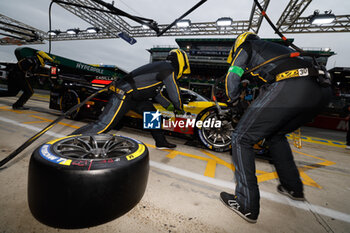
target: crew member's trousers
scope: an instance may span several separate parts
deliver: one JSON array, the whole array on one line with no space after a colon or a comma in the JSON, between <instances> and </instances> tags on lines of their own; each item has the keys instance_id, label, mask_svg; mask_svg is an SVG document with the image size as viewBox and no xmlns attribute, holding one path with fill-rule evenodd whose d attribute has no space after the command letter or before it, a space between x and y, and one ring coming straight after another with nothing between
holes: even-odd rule
<instances>
[{"instance_id":1,"label":"crew member's trousers","mask_svg":"<svg viewBox=\"0 0 350 233\"><path fill-rule=\"evenodd\" d=\"M142 115L146 111L157 111L150 100L138 100L140 98L134 99L131 93L120 97L116 94L112 94L108 102L103 111L99 117L97 121L93 122L82 127L74 131L71 135L78 134L95 134L106 133L114 128L123 117L130 109ZM153 138L158 142L163 142L165 138L162 130L149 130Z\"/></svg>"},{"instance_id":2,"label":"crew member's trousers","mask_svg":"<svg viewBox=\"0 0 350 233\"><path fill-rule=\"evenodd\" d=\"M13 105L15 107L22 107L34 93L28 80L23 72L19 71L11 71L8 78L8 90L6 91L0 91L0 97L5 97L16 96L19 92L22 89L23 93L20 97Z\"/></svg>"},{"instance_id":3,"label":"crew member's trousers","mask_svg":"<svg viewBox=\"0 0 350 233\"><path fill-rule=\"evenodd\" d=\"M252 146L265 138L269 146L269 151L274 163L281 184L289 190L297 192L303 192L303 187L296 164L295 164L290 146L285 135L299 128L299 127L313 119L330 100L331 92L330 88L321 88L313 77L307 77L303 78L295 78L273 83L265 88L256 100L255 99L242 117L232 135L232 155L235 168L236 189L235 191L239 205L247 211L259 214L259 200L260 198L255 170L255 154Z\"/></svg>"}]
</instances>

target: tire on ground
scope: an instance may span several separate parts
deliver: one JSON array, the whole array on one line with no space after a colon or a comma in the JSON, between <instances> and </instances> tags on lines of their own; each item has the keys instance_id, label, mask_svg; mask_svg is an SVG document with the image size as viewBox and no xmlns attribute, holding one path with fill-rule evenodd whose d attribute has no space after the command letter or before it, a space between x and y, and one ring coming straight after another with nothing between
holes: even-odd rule
<instances>
[{"instance_id":1,"label":"tire on ground","mask_svg":"<svg viewBox=\"0 0 350 233\"><path fill-rule=\"evenodd\" d=\"M141 200L146 188L149 170L149 158L147 146L137 140L121 136L103 134L91 136L71 136L51 141L38 147L33 153L30 160L28 180L28 199L29 207L34 217L41 222L52 227L65 228L83 228L98 225L112 220L128 212ZM121 152L105 153L110 157L100 158L93 158L96 149L92 146L92 153L84 158L77 158L85 151L80 148L68 145L70 144L85 147L81 140L94 145L94 139L100 147L109 140L114 140L120 148Z\"/></svg>"}]
</instances>

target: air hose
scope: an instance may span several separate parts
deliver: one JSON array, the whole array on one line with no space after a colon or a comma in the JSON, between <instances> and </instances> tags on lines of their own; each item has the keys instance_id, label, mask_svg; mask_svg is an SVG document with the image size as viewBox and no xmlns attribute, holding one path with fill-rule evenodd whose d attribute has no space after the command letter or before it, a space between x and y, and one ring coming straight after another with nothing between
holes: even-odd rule
<instances>
[{"instance_id":1,"label":"air hose","mask_svg":"<svg viewBox=\"0 0 350 233\"><path fill-rule=\"evenodd\" d=\"M261 14L267 21L271 27L272 27L276 34L278 34L287 46L290 46L298 52L296 53L287 54L286 56L294 54L298 56L302 55L304 56L308 56L312 57L314 65L319 71L320 76L319 77L318 81L322 87L327 87L331 85L331 77L329 73L326 69L325 66L318 64L315 54L310 53L306 53L306 52L289 41L287 39L276 27L272 22L266 13L261 5L258 1L259 0L254 0L255 3L261 12ZM257 68L255 67L253 68L254 70L268 63L270 62L268 60L266 63L260 64ZM244 73L249 73L253 71L250 70ZM280 57L276 57L277 60ZM324 75L324 77L321 76ZM276 58L271 58L274 59Z\"/></svg>"},{"instance_id":2,"label":"air hose","mask_svg":"<svg viewBox=\"0 0 350 233\"><path fill-rule=\"evenodd\" d=\"M30 138L4 159L0 161L0 168L2 167L8 162L14 158L21 152L29 146L40 137L52 128L63 119L67 116L68 116L77 109L81 107L88 101L97 95L108 90L110 85L109 85L104 88L94 93L88 97L82 102L72 107L67 111L60 116L39 132Z\"/></svg>"},{"instance_id":3,"label":"air hose","mask_svg":"<svg viewBox=\"0 0 350 233\"><path fill-rule=\"evenodd\" d=\"M258 1L259 0L254 0L255 3L261 12L262 16L266 19L270 26L272 27L276 34L278 34L281 38L287 45L292 47L293 48L297 51L300 52L304 52L303 50L295 45L291 42L287 40L287 39L276 27L272 22L266 13L261 5Z\"/></svg>"}]
</instances>

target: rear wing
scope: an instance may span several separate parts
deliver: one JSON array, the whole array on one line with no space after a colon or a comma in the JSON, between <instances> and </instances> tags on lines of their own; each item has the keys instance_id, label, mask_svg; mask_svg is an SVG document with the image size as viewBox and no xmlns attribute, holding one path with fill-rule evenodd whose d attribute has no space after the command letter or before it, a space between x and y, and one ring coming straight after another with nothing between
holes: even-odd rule
<instances>
[{"instance_id":1,"label":"rear wing","mask_svg":"<svg viewBox=\"0 0 350 233\"><path fill-rule=\"evenodd\" d=\"M105 76L118 78L122 78L127 74L124 70L117 69L114 71L109 69L105 69L102 67L98 67L93 65L85 64L85 63L73 60L53 54L49 54L49 55L53 60L53 62L46 62L47 65L57 67L61 69L68 69L77 71L82 74L89 74L99 76ZM17 48L15 51L15 55L18 61L19 60L20 60L27 57L35 56L38 51L38 50L27 47L20 47L22 48Z\"/></svg>"}]
</instances>

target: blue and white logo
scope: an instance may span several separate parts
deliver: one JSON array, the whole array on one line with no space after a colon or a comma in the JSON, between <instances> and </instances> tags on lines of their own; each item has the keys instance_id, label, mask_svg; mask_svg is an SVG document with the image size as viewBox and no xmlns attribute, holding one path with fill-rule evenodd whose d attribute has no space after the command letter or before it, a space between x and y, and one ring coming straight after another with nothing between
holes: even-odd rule
<instances>
[{"instance_id":1,"label":"blue and white logo","mask_svg":"<svg viewBox=\"0 0 350 233\"><path fill-rule=\"evenodd\" d=\"M143 115L143 128L146 129L160 129L161 127L161 114L158 109L155 113L155 111L149 112L144 112Z\"/></svg>"}]
</instances>

